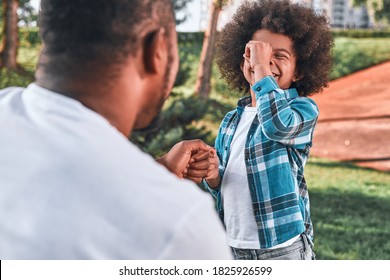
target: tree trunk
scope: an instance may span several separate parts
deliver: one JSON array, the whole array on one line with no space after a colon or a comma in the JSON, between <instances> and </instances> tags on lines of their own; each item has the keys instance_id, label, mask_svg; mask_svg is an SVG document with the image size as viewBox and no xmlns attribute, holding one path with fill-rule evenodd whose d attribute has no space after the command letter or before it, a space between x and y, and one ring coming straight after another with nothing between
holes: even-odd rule
<instances>
[{"instance_id":1,"label":"tree trunk","mask_svg":"<svg viewBox=\"0 0 390 280\"><path fill-rule=\"evenodd\" d=\"M222 9L222 5L215 2L221 2L219 1L211 1L210 16L208 26L205 32L204 37L202 48L201 56L199 64L197 79L195 87L195 94L199 96L204 99L208 99L211 88L211 81L212 61L216 39L217 31L217 26L219 15Z\"/></svg>"},{"instance_id":2,"label":"tree trunk","mask_svg":"<svg viewBox=\"0 0 390 280\"><path fill-rule=\"evenodd\" d=\"M3 18L4 22L3 39L3 43L1 57L2 67L5 67L11 70L17 70L17 64L16 57L17 59L18 42L18 22L17 9L19 5L19 0L3 0L2 5L3 3L3 10L4 16Z\"/></svg>"}]
</instances>

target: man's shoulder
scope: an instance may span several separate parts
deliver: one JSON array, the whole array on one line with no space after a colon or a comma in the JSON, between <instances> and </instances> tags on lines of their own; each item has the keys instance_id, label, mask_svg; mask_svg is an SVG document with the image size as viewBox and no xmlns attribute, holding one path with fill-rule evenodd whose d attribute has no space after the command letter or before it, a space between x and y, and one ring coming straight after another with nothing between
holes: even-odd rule
<instances>
[{"instance_id":1,"label":"man's shoulder","mask_svg":"<svg viewBox=\"0 0 390 280\"><path fill-rule=\"evenodd\" d=\"M2 95L12 92L20 92L26 89L22 87L13 86L11 87L1 88L0 91L0 95Z\"/></svg>"},{"instance_id":2,"label":"man's shoulder","mask_svg":"<svg viewBox=\"0 0 390 280\"><path fill-rule=\"evenodd\" d=\"M0 89L0 104L4 103L5 102L9 101L9 99L19 94L25 90L25 88L19 87L8 87L6 88Z\"/></svg>"},{"instance_id":3,"label":"man's shoulder","mask_svg":"<svg viewBox=\"0 0 390 280\"><path fill-rule=\"evenodd\" d=\"M154 197L163 196L159 199L165 199L165 194L170 193L182 198L202 195L202 193L194 183L185 179L180 179L170 172L163 166L155 161L152 156L144 152L131 142L123 138L119 135L118 137L114 137L110 143L109 147L107 147L99 153L99 144L94 147L82 156L80 164L87 172L96 174L94 180L102 185L113 187L117 186L123 192L142 190L141 191L146 193L150 192L150 197ZM96 172L103 169L106 172ZM104 142L99 143L104 145Z\"/></svg>"}]
</instances>

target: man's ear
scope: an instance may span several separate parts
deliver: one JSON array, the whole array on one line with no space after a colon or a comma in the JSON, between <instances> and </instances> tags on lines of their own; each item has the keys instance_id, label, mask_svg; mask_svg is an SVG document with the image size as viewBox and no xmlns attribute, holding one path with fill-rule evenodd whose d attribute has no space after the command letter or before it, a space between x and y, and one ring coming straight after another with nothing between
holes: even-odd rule
<instances>
[{"instance_id":1,"label":"man's ear","mask_svg":"<svg viewBox=\"0 0 390 280\"><path fill-rule=\"evenodd\" d=\"M144 54L144 58L143 56L145 67L145 71L151 73L157 73L162 70L166 68L162 65L164 61L167 61L168 53L167 40L165 30L162 28L154 31L148 34L145 38L143 44Z\"/></svg>"}]
</instances>

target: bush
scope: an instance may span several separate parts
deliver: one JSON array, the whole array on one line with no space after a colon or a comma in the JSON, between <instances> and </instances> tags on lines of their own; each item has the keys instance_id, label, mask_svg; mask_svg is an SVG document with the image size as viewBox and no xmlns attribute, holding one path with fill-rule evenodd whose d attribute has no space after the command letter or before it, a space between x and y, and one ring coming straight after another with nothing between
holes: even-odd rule
<instances>
[{"instance_id":1,"label":"bush","mask_svg":"<svg viewBox=\"0 0 390 280\"><path fill-rule=\"evenodd\" d=\"M335 38L339 37L358 38L390 38L390 29L379 30L373 29L347 29L343 30L333 30L332 33Z\"/></svg>"},{"instance_id":2,"label":"bush","mask_svg":"<svg viewBox=\"0 0 390 280\"><path fill-rule=\"evenodd\" d=\"M32 76L26 75L22 75L18 72L10 71L4 68L0 69L0 89L2 89L8 87L18 86L21 87L25 87L30 84L33 80Z\"/></svg>"},{"instance_id":3,"label":"bush","mask_svg":"<svg viewBox=\"0 0 390 280\"><path fill-rule=\"evenodd\" d=\"M34 28L30 27L26 28L27 27L20 27L19 30L19 41L21 46L28 47L34 47L42 43L39 37L38 28Z\"/></svg>"},{"instance_id":4,"label":"bush","mask_svg":"<svg viewBox=\"0 0 390 280\"><path fill-rule=\"evenodd\" d=\"M333 68L330 77L332 80L355 72L380 63L385 61L390 60L390 51L389 47L390 42L390 38L336 38L333 56Z\"/></svg>"},{"instance_id":5,"label":"bush","mask_svg":"<svg viewBox=\"0 0 390 280\"><path fill-rule=\"evenodd\" d=\"M196 73L197 67L193 67L198 65L198 63L203 40L203 33L189 33L178 33L178 42L179 48L180 66L179 71L176 79L175 86L179 86L191 83L195 83Z\"/></svg>"}]
</instances>

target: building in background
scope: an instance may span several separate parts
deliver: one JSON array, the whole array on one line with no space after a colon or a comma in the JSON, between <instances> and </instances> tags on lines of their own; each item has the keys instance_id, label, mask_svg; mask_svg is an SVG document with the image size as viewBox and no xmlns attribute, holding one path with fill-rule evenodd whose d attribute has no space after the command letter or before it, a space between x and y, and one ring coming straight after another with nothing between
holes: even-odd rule
<instances>
[{"instance_id":1,"label":"building in background","mask_svg":"<svg viewBox=\"0 0 390 280\"><path fill-rule=\"evenodd\" d=\"M373 21L370 17L367 9L365 5L358 7L353 6L353 0L291 0L294 2L303 4L313 8L314 10L327 16L329 19L330 24L332 28L341 28L345 29L352 28L367 28L372 27ZM236 10L243 0L233 0L232 4L222 12L219 24L220 28L230 20ZM202 0L204 4L204 11L208 10L207 3L210 1ZM205 12L206 20L207 18L207 12Z\"/></svg>"},{"instance_id":2,"label":"building in background","mask_svg":"<svg viewBox=\"0 0 390 280\"><path fill-rule=\"evenodd\" d=\"M331 27L336 28L342 28L346 29L351 28L367 28L372 27L373 21L370 17L367 9L365 5L357 7L353 6L352 0L312 0L312 6L315 10L324 14L329 18Z\"/></svg>"},{"instance_id":3,"label":"building in background","mask_svg":"<svg viewBox=\"0 0 390 280\"><path fill-rule=\"evenodd\" d=\"M374 21L372 17L370 17L366 6L356 7L352 5L353 0L291 0L294 2L301 3L313 8L317 12L326 15L329 19L330 24L332 28L369 28L374 25ZM194 0L189 3L187 10L189 14L188 20L178 27L178 31L204 31L208 22L208 13L210 0ZM231 4L222 11L220 15L218 27L219 30L231 19L239 6L244 0L232 0Z\"/></svg>"}]
</instances>

